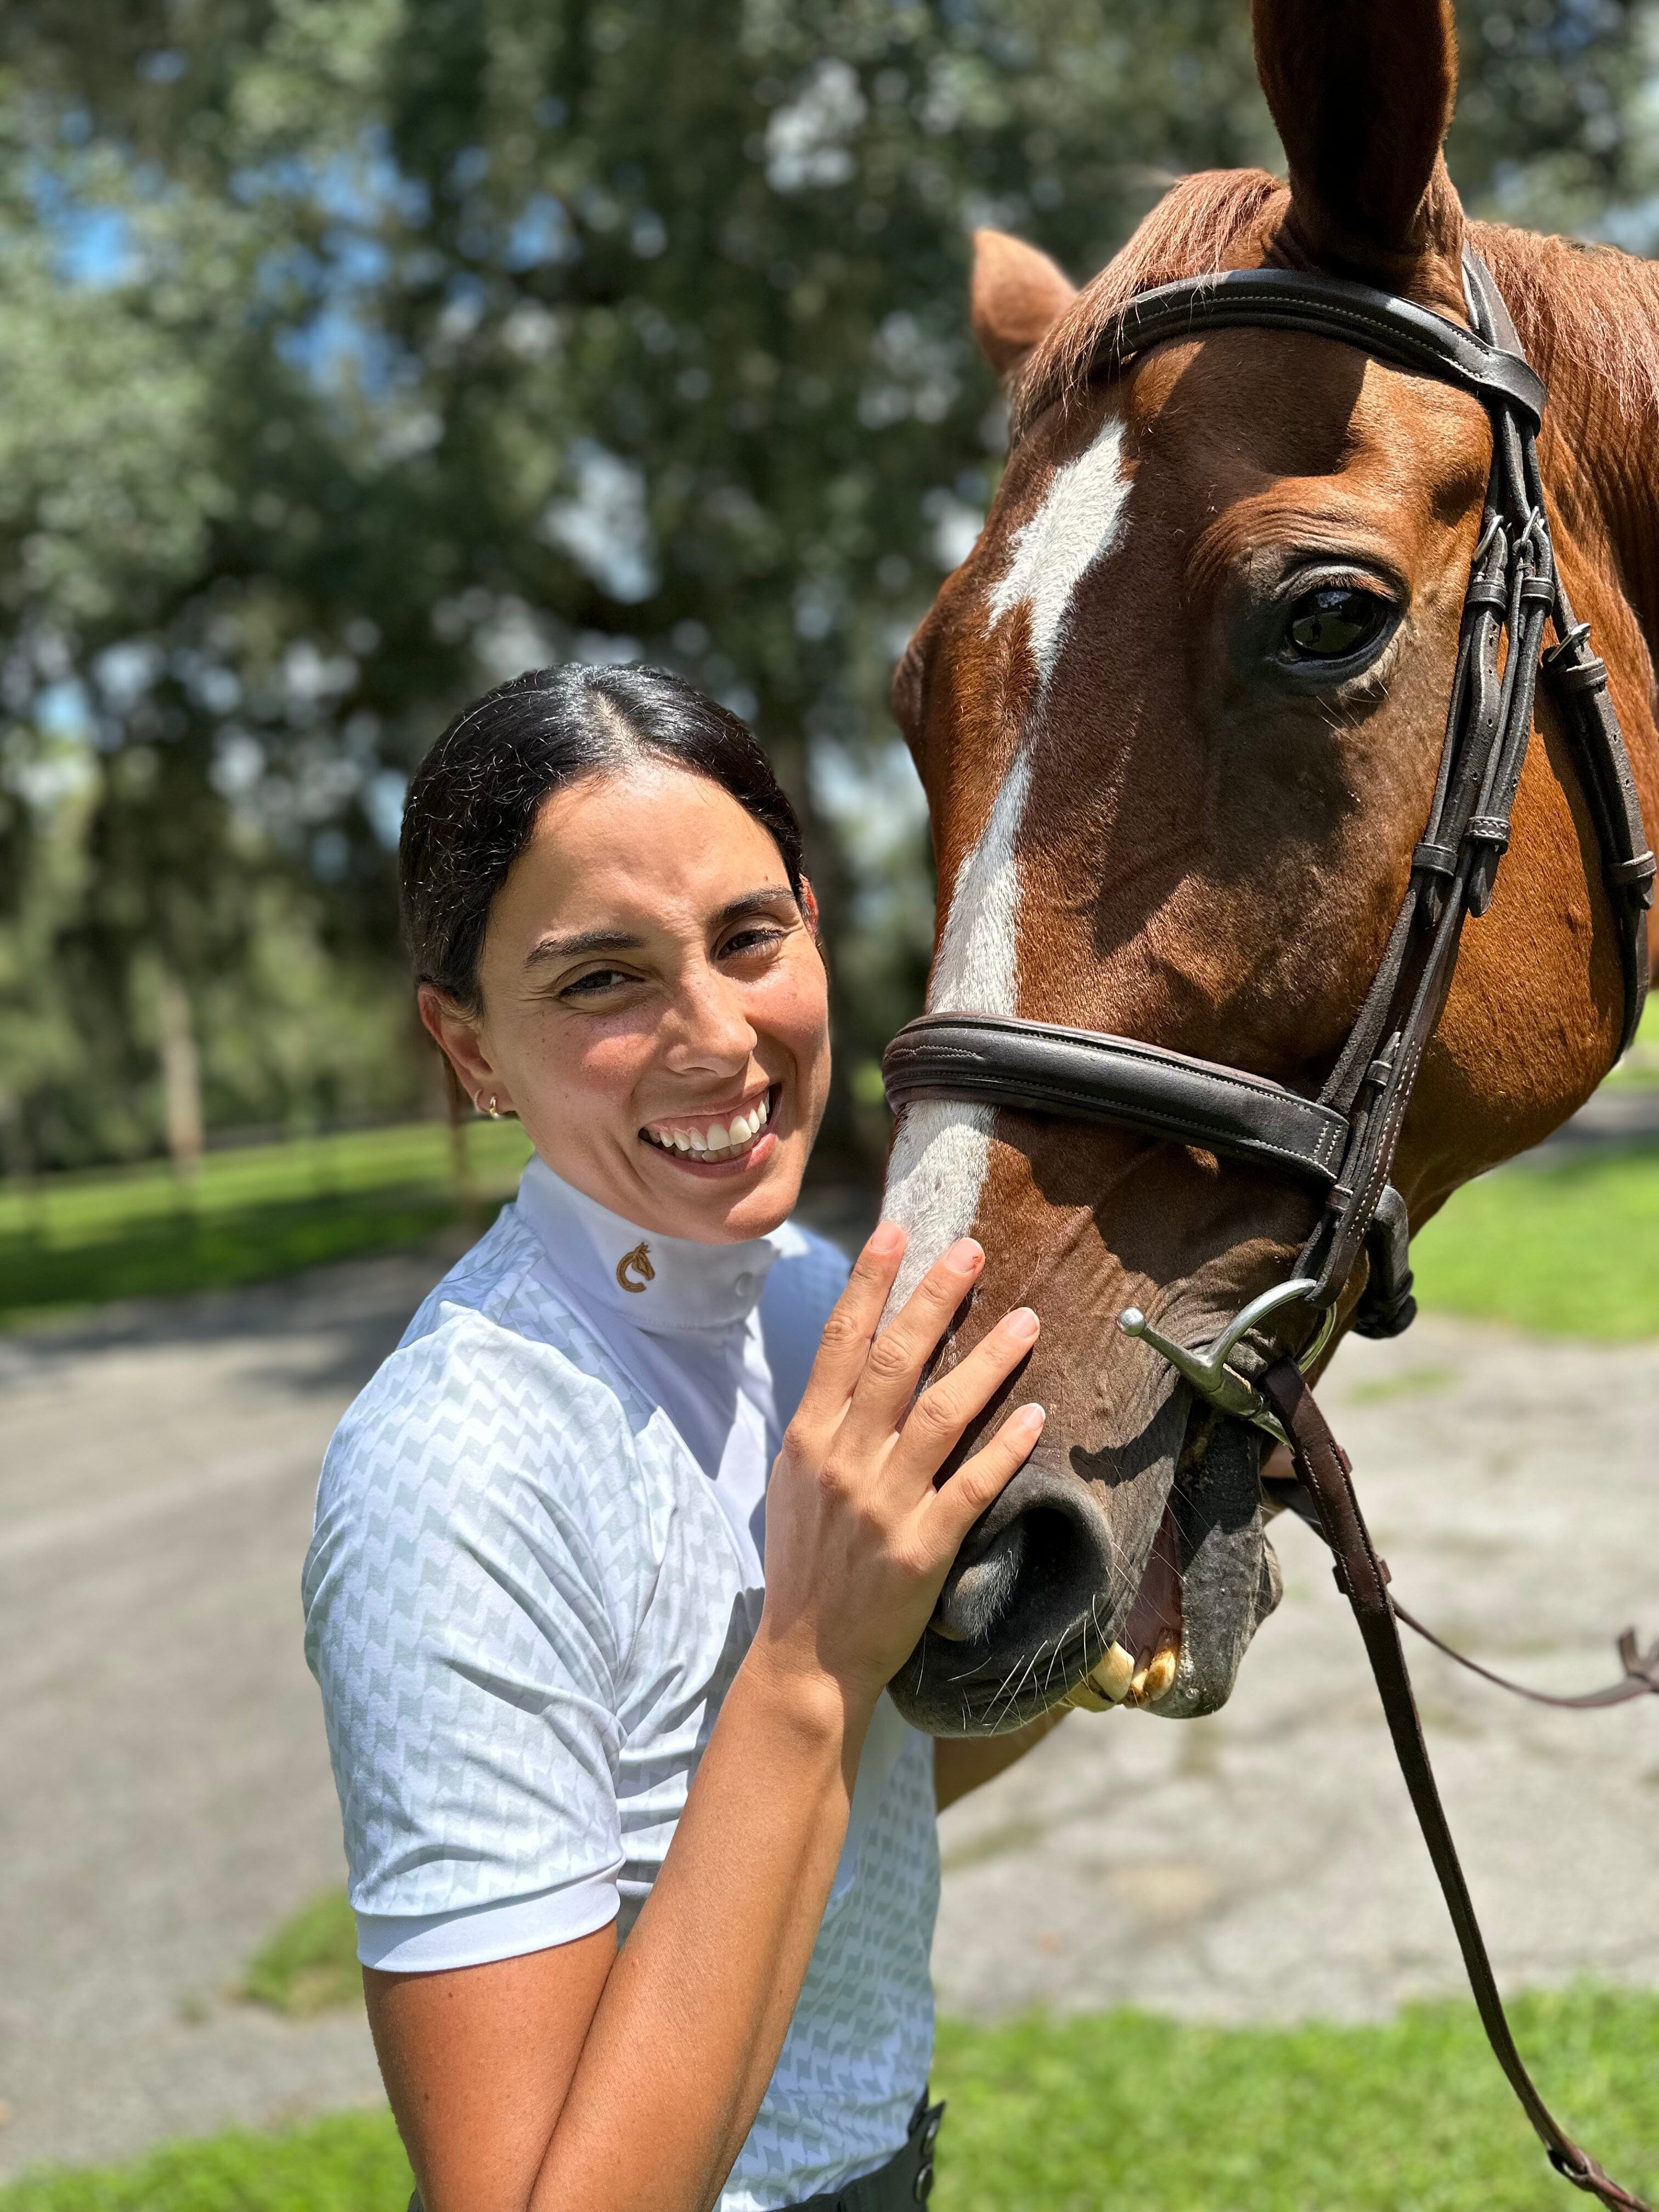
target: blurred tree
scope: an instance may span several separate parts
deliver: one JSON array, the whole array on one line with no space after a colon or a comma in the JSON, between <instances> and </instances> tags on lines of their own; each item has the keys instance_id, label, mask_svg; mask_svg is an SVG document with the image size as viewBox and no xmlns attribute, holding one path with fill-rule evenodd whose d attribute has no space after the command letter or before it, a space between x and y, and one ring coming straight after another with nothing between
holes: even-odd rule
<instances>
[{"instance_id":1,"label":"blurred tree","mask_svg":"<svg viewBox=\"0 0 1659 2212\"><path fill-rule=\"evenodd\" d=\"M318 1066L338 1069L339 1009L397 1002L389 860L404 777L452 710L489 681L558 657L649 657L679 667L753 719L802 805L834 939L842 1068L859 1073L915 1000L929 940L924 832L884 715L885 675L906 632L976 531L1001 449L999 398L965 335L966 229L983 221L1021 230L1081 276L1098 267L1175 173L1276 155L1254 80L1243 0L420 0L15 1L0 31L0 125L11 157L0 218L9 310L0 331L0 611L7 782L21 792L41 743L80 747L82 892L50 940L86 1085L106 1106L67 1111L54 1059L17 1107L47 1153L161 1127L159 1009L169 1006L177 1089L182 1003L198 1032L210 1117L246 1111L257 1053L230 1079L209 1003L284 1028L264 1114L296 1109ZM1648 0L1492 0L1462 12L1466 85L1452 163L1473 202L1579 226L1641 198ZM260 942L278 912L315 947L317 990L298 1006ZM844 1158L879 1134L841 1093L830 1132ZM395 1050L379 1066L380 1096L415 1080ZM12 811L20 850L41 809L21 797Z\"/></svg>"}]
</instances>

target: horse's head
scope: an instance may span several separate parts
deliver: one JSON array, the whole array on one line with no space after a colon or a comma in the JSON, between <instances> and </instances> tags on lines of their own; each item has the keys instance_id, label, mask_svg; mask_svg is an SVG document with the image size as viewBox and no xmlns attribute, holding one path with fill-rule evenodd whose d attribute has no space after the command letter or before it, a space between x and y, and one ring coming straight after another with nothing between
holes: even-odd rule
<instances>
[{"instance_id":1,"label":"horse's head","mask_svg":"<svg viewBox=\"0 0 1659 2212\"><path fill-rule=\"evenodd\" d=\"M1289 160L1289 186L1254 173L1188 179L1081 294L1032 248L984 234L974 276L975 332L1012 388L1012 451L986 528L905 653L894 697L932 806L941 915L928 1005L1113 1032L1256 1073L1311 1097L1335 1063L1383 954L1431 805L1493 444L1478 399L1324 337L1247 327L1154 346L1103 378L1089 370L1126 303L1151 286L1227 268L1316 269L1404 295L1462 323L1464 218L1439 155L1455 80L1449 9L1434 0L1255 0L1257 64ZM1249 1298L1286 1277L1318 1212L1308 1188L1271 1170L1120 1127L941 1100L908 1106L896 1129L886 1209L913 1232L902 1291L951 1237L970 1230L986 1247L987 1271L946 1358L1014 1303L1038 1308L1043 1335L1013 1395L1049 1409L1038 1451L970 1538L895 1695L918 1723L944 1734L1009 1728L1060 1698L1110 1650L1135 1702L1182 1717L1224 1702L1246 1644L1279 1594L1257 1486L1261 1433L1200 1403L1159 1358L1113 1326L1132 1304L1181 1343L1204 1345ZM1416 1225L1472 1174L1536 1140L1589 1094L1618 1047L1620 962L1583 798L1544 702L1491 912L1470 927L1394 1169ZM1544 447L1560 565L1611 665L1620 716L1650 745L1646 651L1563 431Z\"/></svg>"}]
</instances>

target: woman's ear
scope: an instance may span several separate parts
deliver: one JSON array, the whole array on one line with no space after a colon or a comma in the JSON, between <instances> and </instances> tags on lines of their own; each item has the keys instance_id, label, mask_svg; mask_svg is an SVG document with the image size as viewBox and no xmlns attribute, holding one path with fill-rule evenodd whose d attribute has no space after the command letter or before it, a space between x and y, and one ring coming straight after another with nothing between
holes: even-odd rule
<instances>
[{"instance_id":1,"label":"woman's ear","mask_svg":"<svg viewBox=\"0 0 1659 2212\"><path fill-rule=\"evenodd\" d=\"M799 908L808 927L815 940L821 940L820 914L816 895L809 879L803 873L800 883Z\"/></svg>"},{"instance_id":2,"label":"woman's ear","mask_svg":"<svg viewBox=\"0 0 1659 2212\"><path fill-rule=\"evenodd\" d=\"M423 982L417 988L417 1006L422 1023L447 1056L461 1087L480 1112L511 1112L511 1102L480 1042L477 1018L466 1014L448 995L432 984Z\"/></svg>"}]
</instances>

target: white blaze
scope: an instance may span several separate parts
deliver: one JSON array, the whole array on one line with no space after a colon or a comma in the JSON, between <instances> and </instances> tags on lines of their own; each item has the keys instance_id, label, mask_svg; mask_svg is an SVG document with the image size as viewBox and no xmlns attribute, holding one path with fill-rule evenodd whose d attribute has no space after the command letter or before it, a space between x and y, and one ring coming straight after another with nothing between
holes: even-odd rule
<instances>
[{"instance_id":1,"label":"white blaze","mask_svg":"<svg viewBox=\"0 0 1659 2212\"><path fill-rule=\"evenodd\" d=\"M1026 606L1040 701L1064 640L1073 598L1082 579L1121 539L1129 483L1122 469L1123 425L1108 422L1083 455L1056 471L1038 514L1013 535L1010 564L989 597L989 630L1017 607ZM1030 784L1030 759L1023 738L980 838L957 877L930 982L927 1009L1014 1015L1018 998L1018 878L1017 844ZM975 1221L988 1164L994 1109L949 1101L924 1101L903 1109L888 1169L884 1215L907 1227L910 1239L889 1310L903 1302L932 1261Z\"/></svg>"},{"instance_id":2,"label":"white blaze","mask_svg":"<svg viewBox=\"0 0 1659 2212\"><path fill-rule=\"evenodd\" d=\"M1088 570L1114 550L1121 538L1129 481L1122 470L1123 423L1111 418L1079 459L1058 469L1036 516L1013 534L1010 565L989 596L990 630L1017 606L1029 607L1030 641L1042 686L1046 686L1064 639L1073 595Z\"/></svg>"}]
</instances>

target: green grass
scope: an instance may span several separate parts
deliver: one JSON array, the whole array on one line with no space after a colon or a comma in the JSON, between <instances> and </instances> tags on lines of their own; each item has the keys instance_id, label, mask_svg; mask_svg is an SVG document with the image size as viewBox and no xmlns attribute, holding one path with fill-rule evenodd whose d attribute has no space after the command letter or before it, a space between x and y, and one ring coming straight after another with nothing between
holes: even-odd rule
<instances>
[{"instance_id":1,"label":"green grass","mask_svg":"<svg viewBox=\"0 0 1659 2212\"><path fill-rule=\"evenodd\" d=\"M404 2212L414 2182L388 2111L339 2113L270 2135L236 2130L204 2140L167 2145L120 2167L46 2170L0 2187L0 2212Z\"/></svg>"},{"instance_id":2,"label":"green grass","mask_svg":"<svg viewBox=\"0 0 1659 2212\"><path fill-rule=\"evenodd\" d=\"M246 1998L295 2017L309 2017L322 2011L362 2002L362 1981L356 1954L356 1935L355 1918L343 1891L332 1889L309 1902L283 1923L249 1964L240 1993Z\"/></svg>"},{"instance_id":3,"label":"green grass","mask_svg":"<svg viewBox=\"0 0 1659 2212\"><path fill-rule=\"evenodd\" d=\"M429 1121L210 1153L191 1184L182 1184L165 1164L43 1180L29 1187L0 1182L0 1325L27 1314L120 1298L225 1287L289 1273L307 1266L419 1242L456 1217L459 1202L448 1127ZM490 1205L510 1194L529 1148L516 1122L470 1126L465 1139L473 1202Z\"/></svg>"},{"instance_id":4,"label":"green grass","mask_svg":"<svg viewBox=\"0 0 1659 2212\"><path fill-rule=\"evenodd\" d=\"M1470 2004L1415 2008L1384 2027L1204 2030L1129 2013L1063 2022L1036 2016L992 2031L948 2022L941 2027L935 2083L951 2100L940 2163L939 2212L1562 2212L1582 2200L1551 2172L1487 2051ZM1659 1996L1585 1989L1527 1998L1516 2007L1516 2032L1559 2116L1626 2186L1650 2194L1659 2186Z\"/></svg>"},{"instance_id":5,"label":"green grass","mask_svg":"<svg viewBox=\"0 0 1659 2212\"><path fill-rule=\"evenodd\" d=\"M1634 1149L1567 1158L1559 1166L1507 1168L1464 1188L1413 1243L1419 1300L1425 1309L1507 1321L1530 1330L1626 1341L1659 1335L1659 1149Z\"/></svg>"},{"instance_id":6,"label":"green grass","mask_svg":"<svg viewBox=\"0 0 1659 2212\"><path fill-rule=\"evenodd\" d=\"M1488 2054L1470 2004L1413 2008L1386 2027L1206 2030L1129 2012L1060 2021L1038 2014L994 2030L949 2021L940 2026L934 2087L951 2105L940 2150L937 2212L1560 2212L1581 2201L1551 2172ZM239 2132L166 2148L119 2169L45 2172L0 2188L0 2212L402 2212L411 2184L389 2116L382 2111L342 2114L267 2136ZM1519 2037L1562 2118L1626 2185L1650 2195L1659 2188L1659 1995L1582 1988L1522 1999L1514 2010Z\"/></svg>"}]
</instances>

